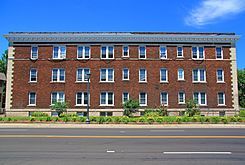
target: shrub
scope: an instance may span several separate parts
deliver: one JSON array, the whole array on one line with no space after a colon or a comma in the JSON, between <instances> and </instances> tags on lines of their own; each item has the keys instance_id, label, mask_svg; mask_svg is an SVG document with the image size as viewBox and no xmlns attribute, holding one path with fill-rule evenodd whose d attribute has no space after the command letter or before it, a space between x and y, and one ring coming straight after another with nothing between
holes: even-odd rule
<instances>
[{"instance_id":1,"label":"shrub","mask_svg":"<svg viewBox=\"0 0 245 165\"><path fill-rule=\"evenodd\" d=\"M86 121L86 117L79 117L78 120L80 122L85 122Z\"/></svg>"},{"instance_id":2,"label":"shrub","mask_svg":"<svg viewBox=\"0 0 245 165\"><path fill-rule=\"evenodd\" d=\"M182 121L182 117L176 117L176 121L177 123L181 123Z\"/></svg>"},{"instance_id":3,"label":"shrub","mask_svg":"<svg viewBox=\"0 0 245 165\"><path fill-rule=\"evenodd\" d=\"M68 122L69 120L67 116L64 117L60 119L64 122Z\"/></svg>"},{"instance_id":4,"label":"shrub","mask_svg":"<svg viewBox=\"0 0 245 165\"><path fill-rule=\"evenodd\" d=\"M105 122L109 123L112 122L112 117L106 117Z\"/></svg>"},{"instance_id":5,"label":"shrub","mask_svg":"<svg viewBox=\"0 0 245 165\"><path fill-rule=\"evenodd\" d=\"M156 122L160 124L163 123L164 119L163 121L163 117L157 117L155 120Z\"/></svg>"},{"instance_id":6,"label":"shrub","mask_svg":"<svg viewBox=\"0 0 245 165\"><path fill-rule=\"evenodd\" d=\"M32 122L36 120L34 119L36 118L32 117L28 119Z\"/></svg>"},{"instance_id":7,"label":"shrub","mask_svg":"<svg viewBox=\"0 0 245 165\"><path fill-rule=\"evenodd\" d=\"M186 114L190 117L195 115L199 115L200 114L200 110L197 104L194 100L188 100L186 103Z\"/></svg>"},{"instance_id":8,"label":"shrub","mask_svg":"<svg viewBox=\"0 0 245 165\"><path fill-rule=\"evenodd\" d=\"M143 116L144 117L139 117L137 121L138 122L142 123L146 123L147 122L147 118Z\"/></svg>"},{"instance_id":9,"label":"shrub","mask_svg":"<svg viewBox=\"0 0 245 165\"><path fill-rule=\"evenodd\" d=\"M241 110L239 113L240 118L241 117L245 117L245 110Z\"/></svg>"},{"instance_id":10,"label":"shrub","mask_svg":"<svg viewBox=\"0 0 245 165\"><path fill-rule=\"evenodd\" d=\"M47 113L39 112L34 112L30 115L33 117L47 117L49 115Z\"/></svg>"},{"instance_id":11,"label":"shrub","mask_svg":"<svg viewBox=\"0 0 245 165\"><path fill-rule=\"evenodd\" d=\"M237 122L237 118L235 117L232 117L228 118L230 122Z\"/></svg>"},{"instance_id":12,"label":"shrub","mask_svg":"<svg viewBox=\"0 0 245 165\"><path fill-rule=\"evenodd\" d=\"M155 122L154 118L152 117L148 117L147 120L148 123L151 124Z\"/></svg>"},{"instance_id":13,"label":"shrub","mask_svg":"<svg viewBox=\"0 0 245 165\"><path fill-rule=\"evenodd\" d=\"M68 104L67 102L55 102L51 107L51 109L56 111L58 114L59 117L63 112L67 112Z\"/></svg>"},{"instance_id":14,"label":"shrub","mask_svg":"<svg viewBox=\"0 0 245 165\"><path fill-rule=\"evenodd\" d=\"M3 121L4 120L3 117L0 117L0 121Z\"/></svg>"},{"instance_id":15,"label":"shrub","mask_svg":"<svg viewBox=\"0 0 245 165\"><path fill-rule=\"evenodd\" d=\"M120 118L119 122L126 124L129 122L129 117L125 116L124 116Z\"/></svg>"},{"instance_id":16,"label":"shrub","mask_svg":"<svg viewBox=\"0 0 245 165\"><path fill-rule=\"evenodd\" d=\"M120 116L115 116L111 117L113 123L119 123L120 119Z\"/></svg>"},{"instance_id":17,"label":"shrub","mask_svg":"<svg viewBox=\"0 0 245 165\"><path fill-rule=\"evenodd\" d=\"M52 121L56 121L55 122L59 121L59 117L52 117Z\"/></svg>"},{"instance_id":18,"label":"shrub","mask_svg":"<svg viewBox=\"0 0 245 165\"><path fill-rule=\"evenodd\" d=\"M139 101L137 100L130 99L123 104L124 111L124 115L127 116L132 116L132 114L138 111L139 105Z\"/></svg>"},{"instance_id":19,"label":"shrub","mask_svg":"<svg viewBox=\"0 0 245 165\"><path fill-rule=\"evenodd\" d=\"M219 121L220 123L220 117L214 116L212 117L211 118L211 122L217 124Z\"/></svg>"},{"instance_id":20,"label":"shrub","mask_svg":"<svg viewBox=\"0 0 245 165\"><path fill-rule=\"evenodd\" d=\"M223 117L221 118L221 122L223 122L225 124L229 123L228 122L228 121L227 117Z\"/></svg>"},{"instance_id":21,"label":"shrub","mask_svg":"<svg viewBox=\"0 0 245 165\"><path fill-rule=\"evenodd\" d=\"M96 117L96 122L100 124L102 124L106 121L106 117L100 116L98 117Z\"/></svg>"},{"instance_id":22,"label":"shrub","mask_svg":"<svg viewBox=\"0 0 245 165\"><path fill-rule=\"evenodd\" d=\"M158 112L155 110L148 110L148 109L144 111L144 116L147 117L156 117L160 116Z\"/></svg>"}]
</instances>

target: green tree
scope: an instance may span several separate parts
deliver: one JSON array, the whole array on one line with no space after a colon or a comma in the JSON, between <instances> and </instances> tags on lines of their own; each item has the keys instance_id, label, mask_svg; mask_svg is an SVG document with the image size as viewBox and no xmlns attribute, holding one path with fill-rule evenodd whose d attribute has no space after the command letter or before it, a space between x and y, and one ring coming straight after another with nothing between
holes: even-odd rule
<instances>
[{"instance_id":1,"label":"green tree","mask_svg":"<svg viewBox=\"0 0 245 165\"><path fill-rule=\"evenodd\" d=\"M200 114L200 110L198 104L193 100L188 100L186 103L186 115L188 115L190 117L195 115L199 115Z\"/></svg>"},{"instance_id":2,"label":"green tree","mask_svg":"<svg viewBox=\"0 0 245 165\"><path fill-rule=\"evenodd\" d=\"M238 70L238 82L239 98L239 103L241 107L245 108L245 69L240 69L242 70Z\"/></svg>"},{"instance_id":3,"label":"green tree","mask_svg":"<svg viewBox=\"0 0 245 165\"><path fill-rule=\"evenodd\" d=\"M0 60L0 72L4 73L6 76L7 70L7 66L8 52L6 49L5 51L2 55L1 59Z\"/></svg>"},{"instance_id":4,"label":"green tree","mask_svg":"<svg viewBox=\"0 0 245 165\"><path fill-rule=\"evenodd\" d=\"M124 111L124 115L127 116L132 116L132 114L138 111L139 105L139 101L137 100L130 99L123 104Z\"/></svg>"},{"instance_id":5,"label":"green tree","mask_svg":"<svg viewBox=\"0 0 245 165\"><path fill-rule=\"evenodd\" d=\"M58 114L59 117L63 112L67 112L67 109L69 106L67 102L55 102L52 106L51 104L51 109L56 111Z\"/></svg>"}]
</instances>

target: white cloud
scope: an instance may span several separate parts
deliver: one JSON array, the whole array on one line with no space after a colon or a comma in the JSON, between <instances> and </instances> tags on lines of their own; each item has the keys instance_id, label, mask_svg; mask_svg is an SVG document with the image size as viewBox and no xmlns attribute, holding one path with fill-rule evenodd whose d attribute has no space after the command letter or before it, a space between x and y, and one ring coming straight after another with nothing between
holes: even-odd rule
<instances>
[{"instance_id":1,"label":"white cloud","mask_svg":"<svg viewBox=\"0 0 245 165\"><path fill-rule=\"evenodd\" d=\"M245 10L245 0L203 0L197 7L191 10L189 14L185 19L185 23L190 26L199 26L199 27L204 25L211 24L215 23L222 19L225 19L233 15L235 15Z\"/></svg>"}]
</instances>

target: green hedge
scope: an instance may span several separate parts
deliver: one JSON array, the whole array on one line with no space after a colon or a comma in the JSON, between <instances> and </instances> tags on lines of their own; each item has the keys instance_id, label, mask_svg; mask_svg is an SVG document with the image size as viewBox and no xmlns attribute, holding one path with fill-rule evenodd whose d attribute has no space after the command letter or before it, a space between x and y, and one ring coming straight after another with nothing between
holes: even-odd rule
<instances>
[{"instance_id":1,"label":"green hedge","mask_svg":"<svg viewBox=\"0 0 245 165\"><path fill-rule=\"evenodd\" d=\"M90 119L91 123L103 124L104 123L112 123L117 124L122 123L120 124L136 123L141 124L139 123L148 124L165 124L170 123L168 124L175 123L190 123L188 122L197 123L212 123L214 124L219 123L223 123L225 124L233 122L245 122L245 117L227 117L209 116L211 117L197 116L190 117L186 116L144 116L138 117L116 116L104 117L102 116L91 116ZM63 115L60 117L42 116L34 117L36 116L26 117L0 117L0 122L70 122L85 123L86 119L86 117L79 117L75 115Z\"/></svg>"}]
</instances>

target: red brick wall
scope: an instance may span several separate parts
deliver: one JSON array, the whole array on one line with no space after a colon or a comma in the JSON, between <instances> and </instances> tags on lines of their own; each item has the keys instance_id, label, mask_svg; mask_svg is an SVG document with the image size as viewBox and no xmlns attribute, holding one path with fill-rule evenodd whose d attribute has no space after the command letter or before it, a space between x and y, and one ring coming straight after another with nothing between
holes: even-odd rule
<instances>
[{"instance_id":1,"label":"red brick wall","mask_svg":"<svg viewBox=\"0 0 245 165\"><path fill-rule=\"evenodd\" d=\"M148 97L148 107L158 107L160 104L160 91L166 91L169 95L169 108L179 108L186 105L178 105L178 91L185 91L186 95L186 100L191 99L194 91L206 91L208 108L217 108L217 92L224 91L226 95L226 108L232 108L231 82L230 67L230 60L212 60L197 61L191 60L191 47L184 47L184 59L176 60L177 47L173 46L167 48L168 52L168 58L173 60L125 60L121 59L122 53L122 46L115 46L114 53L117 60L100 60L96 59L88 60L74 60L77 56L76 45L67 47L67 60L55 61L51 59L53 50L53 46L39 46L39 60L33 61L29 60L31 48L27 46L15 47L14 75L13 88L13 108L28 108L28 92L33 91L37 92L37 108L49 108L51 97L51 92L56 91L64 91L66 101L70 102L70 107L75 108L75 93L78 91L86 91L86 83L76 83L76 69L82 67L89 67L91 71L91 108L107 108L99 106L100 96L100 91L114 91L115 104L114 108L122 108L122 93L127 90L132 98L138 99L139 92L146 92ZM192 68L206 68L207 83L203 84L192 84ZM100 68L114 68L115 83L100 83ZM52 68L65 68L65 83L51 83ZM147 58L152 58L159 59L159 46L147 46ZM221 84L216 84L216 69L223 68L225 75L225 83ZM139 68L143 67L147 68L147 83L143 84L139 84ZM38 83L29 83L29 74L30 68L37 68L38 72ZM168 68L168 79L169 83L164 84L160 82L160 67ZM215 47L205 47L205 59L215 59ZM91 49L92 58L100 58L100 45L93 45ZM130 58L138 58L138 46L129 45ZM130 81L122 81L122 68L129 67L130 75ZM183 68L185 72L185 81L181 82L177 80L177 72L178 68ZM230 59L229 47L223 49L224 59Z\"/></svg>"}]
</instances>

